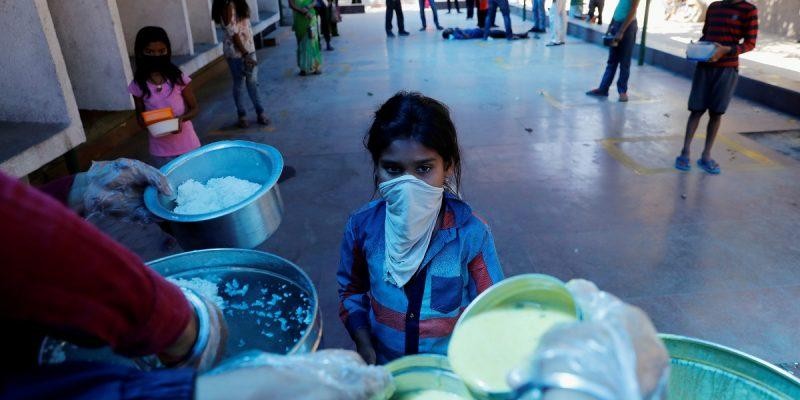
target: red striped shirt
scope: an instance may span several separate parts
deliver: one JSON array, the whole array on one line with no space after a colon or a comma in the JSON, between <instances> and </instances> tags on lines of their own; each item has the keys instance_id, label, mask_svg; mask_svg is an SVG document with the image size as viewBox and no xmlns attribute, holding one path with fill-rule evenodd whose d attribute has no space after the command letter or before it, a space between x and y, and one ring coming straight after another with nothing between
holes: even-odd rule
<instances>
[{"instance_id":1,"label":"red striped shirt","mask_svg":"<svg viewBox=\"0 0 800 400\"><path fill-rule=\"evenodd\" d=\"M746 1L723 0L714 2L708 7L701 41L715 42L725 46L729 46L733 48L730 54L724 56L715 62L704 64L714 67L739 67L738 55L749 51L755 48L758 31L758 12L756 6Z\"/></svg>"}]
</instances>

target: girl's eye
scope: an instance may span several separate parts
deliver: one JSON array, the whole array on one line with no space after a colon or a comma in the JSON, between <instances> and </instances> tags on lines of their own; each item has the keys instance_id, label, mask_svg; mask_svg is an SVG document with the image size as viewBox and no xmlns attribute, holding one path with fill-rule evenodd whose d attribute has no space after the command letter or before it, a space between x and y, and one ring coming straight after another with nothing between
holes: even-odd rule
<instances>
[{"instance_id":1,"label":"girl's eye","mask_svg":"<svg viewBox=\"0 0 800 400\"><path fill-rule=\"evenodd\" d=\"M417 168L417 172L422 174L426 174L430 172L433 169L429 166L421 166Z\"/></svg>"},{"instance_id":2,"label":"girl's eye","mask_svg":"<svg viewBox=\"0 0 800 400\"><path fill-rule=\"evenodd\" d=\"M385 171L391 175L395 175L401 173L401 169L397 167L389 166L385 167L384 166Z\"/></svg>"}]
</instances>

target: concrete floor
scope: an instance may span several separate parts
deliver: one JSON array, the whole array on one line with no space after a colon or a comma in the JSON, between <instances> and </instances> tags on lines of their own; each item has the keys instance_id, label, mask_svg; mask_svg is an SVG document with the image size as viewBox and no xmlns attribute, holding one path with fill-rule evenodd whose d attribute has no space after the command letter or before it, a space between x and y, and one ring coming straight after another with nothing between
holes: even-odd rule
<instances>
[{"instance_id":1,"label":"concrete floor","mask_svg":"<svg viewBox=\"0 0 800 400\"><path fill-rule=\"evenodd\" d=\"M333 53L324 53L324 75L303 78L296 75L294 33L284 27L275 34L280 46L260 50L260 78L274 128L237 130L227 71L197 91L203 111L195 123L203 142L237 138L267 143L279 149L296 175L280 184L286 208L283 224L262 248L294 261L308 272L318 287L324 315L324 346L351 347L351 343L338 318L335 274L341 235L349 213L372 198L371 164L360 142L376 106L400 89L417 90L449 104L458 130L464 158L463 189L466 200L490 222L506 275L540 272L564 279L585 278L647 311L660 331L698 337L731 346L774 362L800 360L796 331L800 323L800 205L800 164L736 133L800 128L797 120L736 98L721 126L722 136L713 154L723 167L723 175L710 177L696 170L679 174L671 168L683 135L690 81L652 67L633 67L629 104L587 98L583 93L599 83L607 50L569 38L566 47L546 48L543 40L447 42L435 31L419 32L418 11L406 11L406 25L411 37L387 39L383 32L383 14L345 15ZM440 14L443 26L473 25L459 14ZM142 155L144 134L124 152ZM530 27L514 16L513 23L517 32ZM697 140L694 152L699 155L703 141Z\"/></svg>"}]
</instances>

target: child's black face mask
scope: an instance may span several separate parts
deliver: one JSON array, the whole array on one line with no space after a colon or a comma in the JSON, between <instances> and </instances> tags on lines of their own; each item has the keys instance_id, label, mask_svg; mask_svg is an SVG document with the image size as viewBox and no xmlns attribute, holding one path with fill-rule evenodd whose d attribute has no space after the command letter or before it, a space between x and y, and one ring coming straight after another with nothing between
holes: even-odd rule
<instances>
[{"instance_id":1,"label":"child's black face mask","mask_svg":"<svg viewBox=\"0 0 800 400\"><path fill-rule=\"evenodd\" d=\"M139 67L143 68L150 73L159 72L165 71L171 63L170 56L168 55L154 56L150 56L146 55L140 58L143 65Z\"/></svg>"}]
</instances>

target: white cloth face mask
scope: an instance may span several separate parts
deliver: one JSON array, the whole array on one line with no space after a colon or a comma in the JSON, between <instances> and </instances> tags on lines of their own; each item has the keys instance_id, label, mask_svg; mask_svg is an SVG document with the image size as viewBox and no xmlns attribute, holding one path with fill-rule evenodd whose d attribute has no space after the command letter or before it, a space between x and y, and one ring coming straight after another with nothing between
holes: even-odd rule
<instances>
[{"instance_id":1,"label":"white cloth face mask","mask_svg":"<svg viewBox=\"0 0 800 400\"><path fill-rule=\"evenodd\" d=\"M417 178L412 175L404 175L379 185L379 191L386 202L385 231L385 263L386 279L397 286L402 287L413 277L423 262L426 252L431 240L441 206L445 189L432 186Z\"/></svg>"}]
</instances>

